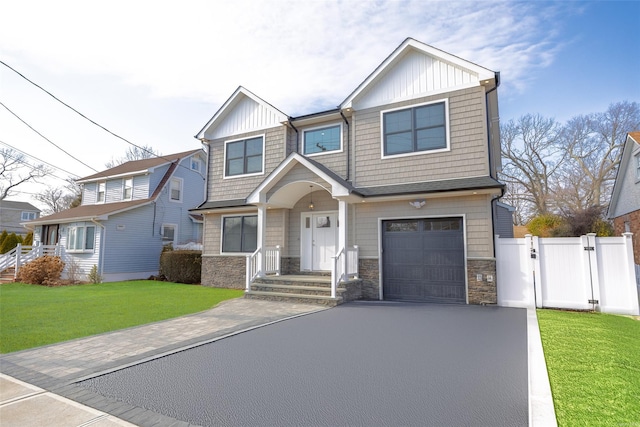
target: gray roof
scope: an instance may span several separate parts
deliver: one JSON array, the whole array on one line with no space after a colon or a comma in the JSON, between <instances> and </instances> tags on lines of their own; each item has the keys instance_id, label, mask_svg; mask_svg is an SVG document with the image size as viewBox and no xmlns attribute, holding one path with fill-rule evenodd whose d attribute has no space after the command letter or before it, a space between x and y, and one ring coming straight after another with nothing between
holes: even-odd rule
<instances>
[{"instance_id":1,"label":"gray roof","mask_svg":"<svg viewBox=\"0 0 640 427\"><path fill-rule=\"evenodd\" d=\"M246 199L235 199L231 200L213 201L208 201L202 204L196 208L189 210L192 212L203 210L215 209L230 208L239 207L252 206L246 203Z\"/></svg>"},{"instance_id":2,"label":"gray roof","mask_svg":"<svg viewBox=\"0 0 640 427\"><path fill-rule=\"evenodd\" d=\"M18 201L0 200L0 208L13 209L27 211L32 211L41 212L41 210L33 205L27 202Z\"/></svg>"},{"instance_id":3,"label":"gray roof","mask_svg":"<svg viewBox=\"0 0 640 427\"><path fill-rule=\"evenodd\" d=\"M355 188L353 191L365 197L376 197L396 195L403 195L446 192L454 191L477 190L495 188L504 188L505 185L494 179L488 176L477 177L445 180L405 184L401 184L385 186L365 187Z\"/></svg>"}]
</instances>

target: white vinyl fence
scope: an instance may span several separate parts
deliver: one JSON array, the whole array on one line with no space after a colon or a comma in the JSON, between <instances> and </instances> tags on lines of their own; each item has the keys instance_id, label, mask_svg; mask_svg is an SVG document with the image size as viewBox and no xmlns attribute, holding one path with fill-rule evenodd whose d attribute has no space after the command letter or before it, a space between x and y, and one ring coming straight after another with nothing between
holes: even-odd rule
<instances>
[{"instance_id":1,"label":"white vinyl fence","mask_svg":"<svg viewBox=\"0 0 640 427\"><path fill-rule=\"evenodd\" d=\"M636 315L640 314L639 293L636 283L636 269L634 264L631 233L624 233L622 237L597 237L593 234L574 238L540 238L529 235L523 238L496 238L497 277L498 281L498 304L502 306L595 310L610 313Z\"/></svg>"}]
</instances>

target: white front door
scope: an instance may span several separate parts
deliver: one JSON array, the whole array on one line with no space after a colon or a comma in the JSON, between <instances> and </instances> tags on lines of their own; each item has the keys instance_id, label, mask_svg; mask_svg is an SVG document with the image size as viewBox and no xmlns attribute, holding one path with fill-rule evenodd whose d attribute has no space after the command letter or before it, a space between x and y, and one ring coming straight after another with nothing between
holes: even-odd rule
<instances>
[{"instance_id":1,"label":"white front door","mask_svg":"<svg viewBox=\"0 0 640 427\"><path fill-rule=\"evenodd\" d=\"M301 227L301 269L315 271L331 271L333 258L336 254L337 232L338 228L336 212L325 212L321 213L303 213Z\"/></svg>"}]
</instances>

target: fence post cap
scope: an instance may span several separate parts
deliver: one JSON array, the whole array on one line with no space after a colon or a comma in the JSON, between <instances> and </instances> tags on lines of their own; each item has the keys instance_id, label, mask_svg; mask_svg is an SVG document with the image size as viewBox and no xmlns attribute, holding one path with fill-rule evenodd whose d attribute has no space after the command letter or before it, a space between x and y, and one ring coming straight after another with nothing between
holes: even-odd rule
<instances>
[{"instance_id":1,"label":"fence post cap","mask_svg":"<svg viewBox=\"0 0 640 427\"><path fill-rule=\"evenodd\" d=\"M595 233L591 232L593 233L588 233L585 235L592 237L598 236L597 235L597 233Z\"/></svg>"},{"instance_id":2,"label":"fence post cap","mask_svg":"<svg viewBox=\"0 0 640 427\"><path fill-rule=\"evenodd\" d=\"M630 238L632 237L634 233L630 232L623 232L622 235L623 236L629 239Z\"/></svg>"}]
</instances>

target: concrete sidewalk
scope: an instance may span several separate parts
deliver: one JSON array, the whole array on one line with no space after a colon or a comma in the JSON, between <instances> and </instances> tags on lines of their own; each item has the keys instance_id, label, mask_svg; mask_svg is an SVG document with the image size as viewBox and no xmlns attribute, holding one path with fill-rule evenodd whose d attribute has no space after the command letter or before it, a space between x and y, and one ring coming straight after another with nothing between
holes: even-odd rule
<instances>
[{"instance_id":1,"label":"concrete sidewalk","mask_svg":"<svg viewBox=\"0 0 640 427\"><path fill-rule=\"evenodd\" d=\"M123 403L111 402L76 385L76 382L202 345L232 335L284 320L327 309L321 306L234 298L207 311L174 319L0 356L0 424L19 427L128 426L144 425L187 427L187 423ZM528 309L528 316L529 422L530 426L556 426L554 410L535 312ZM93 409L92 404L105 410Z\"/></svg>"}]
</instances>

